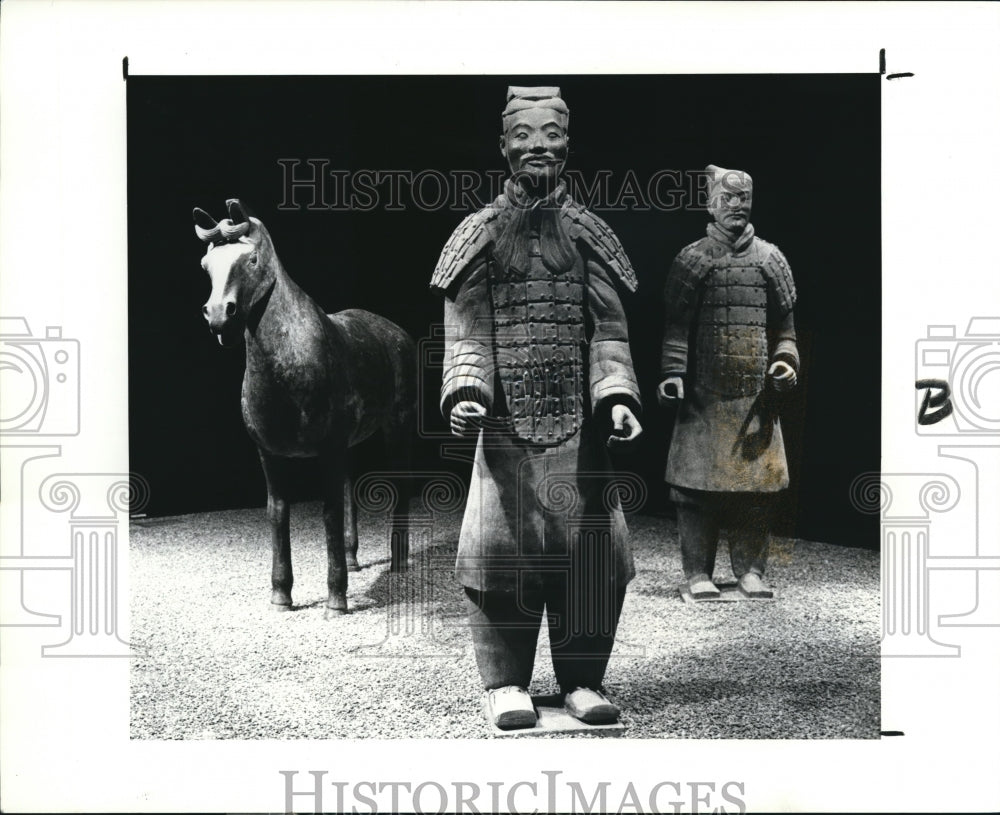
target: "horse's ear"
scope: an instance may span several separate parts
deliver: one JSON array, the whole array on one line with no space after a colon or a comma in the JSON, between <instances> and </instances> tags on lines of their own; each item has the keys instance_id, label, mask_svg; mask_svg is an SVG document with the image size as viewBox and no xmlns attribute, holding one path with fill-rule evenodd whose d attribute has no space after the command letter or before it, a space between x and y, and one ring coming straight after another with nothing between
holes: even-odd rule
<instances>
[{"instance_id":1,"label":"horse's ear","mask_svg":"<svg viewBox=\"0 0 1000 815\"><path fill-rule=\"evenodd\" d=\"M195 224L207 230L215 227L217 223L214 218L201 208L195 207L192 213Z\"/></svg>"},{"instance_id":2,"label":"horse's ear","mask_svg":"<svg viewBox=\"0 0 1000 815\"><path fill-rule=\"evenodd\" d=\"M248 217L242 205L238 199L228 199L226 203L231 221L235 224L243 223L248 221Z\"/></svg>"},{"instance_id":3,"label":"horse's ear","mask_svg":"<svg viewBox=\"0 0 1000 815\"><path fill-rule=\"evenodd\" d=\"M211 242L218 234L218 223L207 212L196 206L192 213L195 225L195 229L196 233L200 239L206 242Z\"/></svg>"}]
</instances>

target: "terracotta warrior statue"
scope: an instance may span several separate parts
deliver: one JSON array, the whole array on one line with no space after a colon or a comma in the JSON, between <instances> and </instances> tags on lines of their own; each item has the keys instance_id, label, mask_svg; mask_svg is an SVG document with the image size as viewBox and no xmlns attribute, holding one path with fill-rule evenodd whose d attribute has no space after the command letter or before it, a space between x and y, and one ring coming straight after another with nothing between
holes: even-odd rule
<instances>
[{"instance_id":1,"label":"terracotta warrior statue","mask_svg":"<svg viewBox=\"0 0 1000 815\"><path fill-rule=\"evenodd\" d=\"M732 568L742 594L753 599L774 596L764 580L768 551L771 508L775 494L790 484L775 395L796 386L799 363L792 315L796 294L789 265L779 248L755 236L750 220L753 185L748 173L709 165L709 211L714 221L707 226L707 236L681 249L669 270L665 287L666 319L658 400L663 404L679 405L665 475L676 507L683 566L688 589L695 600L715 599L721 594L712 579L720 526L728 528Z\"/></svg>"},{"instance_id":2,"label":"terracotta warrior statue","mask_svg":"<svg viewBox=\"0 0 1000 815\"><path fill-rule=\"evenodd\" d=\"M473 474L459 542L456 575L465 588L472 639L492 722L503 729L534 727L537 717L528 691L543 612L547 615L554 669L568 712L586 723L613 723L620 711L601 691L627 584L635 573L624 518L612 477L607 447L630 444L640 433L640 397L629 350L627 324L619 293L636 291L637 279L623 248L607 224L570 198L560 177L567 155L569 110L556 87L510 87L502 117L500 148L512 173L501 196L460 223L441 254L430 287L443 294L446 335L441 409L455 435L477 437Z\"/></svg>"}]
</instances>

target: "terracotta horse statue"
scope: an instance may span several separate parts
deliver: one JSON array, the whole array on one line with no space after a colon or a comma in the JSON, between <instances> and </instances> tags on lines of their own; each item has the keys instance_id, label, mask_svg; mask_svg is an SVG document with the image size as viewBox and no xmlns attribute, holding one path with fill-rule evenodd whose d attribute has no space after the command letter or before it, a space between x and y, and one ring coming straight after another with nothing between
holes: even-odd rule
<instances>
[{"instance_id":1,"label":"terracotta horse statue","mask_svg":"<svg viewBox=\"0 0 1000 815\"><path fill-rule=\"evenodd\" d=\"M388 471L402 474L409 469L409 453L416 415L416 354L413 340L399 326L371 312L353 309L327 315L287 274L275 251L271 236L258 218L248 217L238 199L227 200L229 218L218 223L200 207L193 210L196 234L208 247L201 264L211 279L211 294L201 310L211 331L223 347L245 342L246 368L242 386L242 414L248 432L257 446L267 485L267 517L270 524L273 555L271 602L278 611L291 609L293 580L289 530L288 470L292 458L320 457L323 476L323 514L328 554L327 616L346 612L347 570L357 570L358 536L347 450L381 429L389 456ZM407 519L409 493L405 477L390 480L397 499L391 520L391 571L407 569L408 548Z\"/></svg>"}]
</instances>

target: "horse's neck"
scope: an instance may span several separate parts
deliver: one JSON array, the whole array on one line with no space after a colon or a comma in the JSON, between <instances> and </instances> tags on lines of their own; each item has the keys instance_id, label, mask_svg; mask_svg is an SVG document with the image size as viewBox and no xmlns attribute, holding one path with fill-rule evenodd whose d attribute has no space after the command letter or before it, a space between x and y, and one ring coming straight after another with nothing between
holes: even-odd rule
<instances>
[{"instance_id":1,"label":"horse's neck","mask_svg":"<svg viewBox=\"0 0 1000 815\"><path fill-rule=\"evenodd\" d=\"M280 264L276 264L273 280L265 283L261 288L258 301L250 311L259 310L259 314L252 314L246 329L247 355L248 366L264 358L281 356L289 351L288 345L289 329L294 328L295 332L310 331L322 332L335 342L339 333L320 308L288 275Z\"/></svg>"}]
</instances>

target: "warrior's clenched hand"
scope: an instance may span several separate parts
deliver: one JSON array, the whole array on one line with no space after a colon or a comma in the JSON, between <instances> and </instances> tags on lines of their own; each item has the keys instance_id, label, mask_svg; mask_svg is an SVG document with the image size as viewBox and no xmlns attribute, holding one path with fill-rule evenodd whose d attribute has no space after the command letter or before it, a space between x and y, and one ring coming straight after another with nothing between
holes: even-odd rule
<instances>
[{"instance_id":1,"label":"warrior's clenched hand","mask_svg":"<svg viewBox=\"0 0 1000 815\"><path fill-rule=\"evenodd\" d=\"M608 447L624 447L632 444L642 431L642 427L632 412L626 405L617 404L612 407L611 416L613 427L613 433L608 439Z\"/></svg>"},{"instance_id":2,"label":"warrior's clenched hand","mask_svg":"<svg viewBox=\"0 0 1000 815\"><path fill-rule=\"evenodd\" d=\"M769 377L771 377L775 390L779 392L784 392L793 389L797 382L797 375L794 369L788 363L779 360L775 362L769 367L768 372Z\"/></svg>"},{"instance_id":3,"label":"warrior's clenched hand","mask_svg":"<svg viewBox=\"0 0 1000 815\"><path fill-rule=\"evenodd\" d=\"M657 392L658 402L662 406L674 405L676 401L684 399L684 387L682 377L673 376L666 379L660 383Z\"/></svg>"},{"instance_id":4,"label":"warrior's clenched hand","mask_svg":"<svg viewBox=\"0 0 1000 815\"><path fill-rule=\"evenodd\" d=\"M450 416L450 424L452 433L457 436L464 436L477 433L486 414L485 406L473 401L460 401L452 408Z\"/></svg>"}]
</instances>

